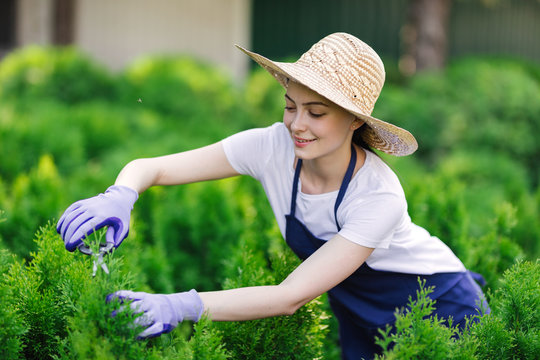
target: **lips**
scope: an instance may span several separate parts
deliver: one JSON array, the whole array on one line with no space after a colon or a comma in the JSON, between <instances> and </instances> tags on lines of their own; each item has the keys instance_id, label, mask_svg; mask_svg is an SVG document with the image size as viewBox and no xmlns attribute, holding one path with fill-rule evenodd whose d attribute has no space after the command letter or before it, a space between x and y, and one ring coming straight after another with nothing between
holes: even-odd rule
<instances>
[{"instance_id":1,"label":"lips","mask_svg":"<svg viewBox=\"0 0 540 360\"><path fill-rule=\"evenodd\" d=\"M294 142L297 147L304 147L312 143L318 139L308 139L302 138L295 136L293 136Z\"/></svg>"}]
</instances>

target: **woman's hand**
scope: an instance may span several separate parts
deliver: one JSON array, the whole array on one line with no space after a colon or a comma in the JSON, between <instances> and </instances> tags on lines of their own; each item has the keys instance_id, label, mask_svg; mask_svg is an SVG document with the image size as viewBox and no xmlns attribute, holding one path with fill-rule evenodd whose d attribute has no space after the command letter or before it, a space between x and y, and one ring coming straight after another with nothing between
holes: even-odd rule
<instances>
[{"instance_id":1,"label":"woman's hand","mask_svg":"<svg viewBox=\"0 0 540 360\"><path fill-rule=\"evenodd\" d=\"M57 225L57 231L63 238L67 251L73 251L82 243L84 238L96 230L108 225L106 236L107 243L113 243L116 248L128 236L131 211L135 202L138 198L138 193L129 187L115 185L108 188L106 192L91 198L78 201L71 205L64 213L61 217Z\"/></svg>"},{"instance_id":2,"label":"woman's hand","mask_svg":"<svg viewBox=\"0 0 540 360\"><path fill-rule=\"evenodd\" d=\"M136 292L125 290L121 290L107 296L107 303L116 298L122 303L126 301L131 301L130 306L136 314L142 313L142 315L135 320L135 324L145 327L145 330L139 334L137 338L140 339L155 337L173 330L178 324L184 320L188 320L196 322L200 319L204 309L202 301L197 292L193 290L186 292L171 294L151 294L143 292Z\"/></svg>"}]
</instances>

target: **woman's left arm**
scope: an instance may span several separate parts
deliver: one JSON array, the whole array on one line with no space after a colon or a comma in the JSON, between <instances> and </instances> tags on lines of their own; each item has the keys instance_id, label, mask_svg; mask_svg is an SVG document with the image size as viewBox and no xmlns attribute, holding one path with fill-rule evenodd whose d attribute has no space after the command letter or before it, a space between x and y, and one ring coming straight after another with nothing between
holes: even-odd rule
<instances>
[{"instance_id":1,"label":"woman's left arm","mask_svg":"<svg viewBox=\"0 0 540 360\"><path fill-rule=\"evenodd\" d=\"M302 306L325 292L331 289L344 280L360 267L374 249L356 244L336 234L335 236L299 265L281 284L272 286L257 286L210 292L203 292L199 293L204 305L204 309L213 321L235 321L250 320L280 315L291 315Z\"/></svg>"}]
</instances>

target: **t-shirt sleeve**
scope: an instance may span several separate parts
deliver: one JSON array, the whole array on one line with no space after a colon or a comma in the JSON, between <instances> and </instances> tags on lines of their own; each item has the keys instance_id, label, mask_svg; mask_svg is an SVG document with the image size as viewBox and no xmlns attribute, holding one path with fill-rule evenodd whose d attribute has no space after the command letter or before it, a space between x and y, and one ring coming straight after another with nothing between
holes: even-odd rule
<instances>
[{"instance_id":1,"label":"t-shirt sleeve","mask_svg":"<svg viewBox=\"0 0 540 360\"><path fill-rule=\"evenodd\" d=\"M231 165L238 173L251 176L260 181L264 171L273 153L276 146L276 132L278 132L279 122L269 127L252 129L240 132L226 138L222 142L225 153Z\"/></svg>"},{"instance_id":2,"label":"t-shirt sleeve","mask_svg":"<svg viewBox=\"0 0 540 360\"><path fill-rule=\"evenodd\" d=\"M393 237L394 233L406 216L407 212L406 200L402 197L392 193L384 193L382 194L374 194L365 199L360 199L353 201L345 207L341 217L343 220L343 225L339 233L342 237L361 245L372 248L388 248Z\"/></svg>"}]
</instances>

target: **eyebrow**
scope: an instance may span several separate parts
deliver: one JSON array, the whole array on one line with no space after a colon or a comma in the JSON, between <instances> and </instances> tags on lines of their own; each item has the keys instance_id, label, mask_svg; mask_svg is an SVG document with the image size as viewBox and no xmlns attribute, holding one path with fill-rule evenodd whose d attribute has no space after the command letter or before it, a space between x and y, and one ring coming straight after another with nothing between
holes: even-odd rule
<instances>
[{"instance_id":1,"label":"eyebrow","mask_svg":"<svg viewBox=\"0 0 540 360\"><path fill-rule=\"evenodd\" d=\"M326 107L330 107L328 105L322 102L318 101L310 101L312 102L307 102L302 104L303 106L314 105L321 105ZM295 103L295 101L287 94L285 94L285 97L292 102Z\"/></svg>"}]
</instances>

